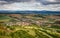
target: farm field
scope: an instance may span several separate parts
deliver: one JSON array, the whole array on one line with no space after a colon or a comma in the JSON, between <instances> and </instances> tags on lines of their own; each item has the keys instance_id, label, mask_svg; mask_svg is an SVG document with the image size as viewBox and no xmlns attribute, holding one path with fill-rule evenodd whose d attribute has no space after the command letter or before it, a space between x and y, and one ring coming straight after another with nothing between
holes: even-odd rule
<instances>
[{"instance_id":1,"label":"farm field","mask_svg":"<svg viewBox=\"0 0 60 38\"><path fill-rule=\"evenodd\" d=\"M37 15L31 14L27 15L15 14L0 14L0 38L60 38L60 16L58 15Z\"/></svg>"}]
</instances>

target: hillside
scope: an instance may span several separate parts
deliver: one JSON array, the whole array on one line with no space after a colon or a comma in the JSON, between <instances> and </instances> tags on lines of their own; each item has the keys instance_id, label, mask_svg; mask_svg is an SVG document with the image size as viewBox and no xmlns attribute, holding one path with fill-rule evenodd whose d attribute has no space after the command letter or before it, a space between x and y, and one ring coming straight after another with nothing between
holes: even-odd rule
<instances>
[{"instance_id":1,"label":"hillside","mask_svg":"<svg viewBox=\"0 0 60 38\"><path fill-rule=\"evenodd\" d=\"M0 38L60 38L60 16L58 15L50 15L36 14L0 14Z\"/></svg>"},{"instance_id":2,"label":"hillside","mask_svg":"<svg viewBox=\"0 0 60 38\"><path fill-rule=\"evenodd\" d=\"M0 14L50 14L59 15L60 13L60 11L50 11L46 10L38 11L28 11L30 10L24 11L20 11L16 10L18 11L8 10L0 10Z\"/></svg>"}]
</instances>

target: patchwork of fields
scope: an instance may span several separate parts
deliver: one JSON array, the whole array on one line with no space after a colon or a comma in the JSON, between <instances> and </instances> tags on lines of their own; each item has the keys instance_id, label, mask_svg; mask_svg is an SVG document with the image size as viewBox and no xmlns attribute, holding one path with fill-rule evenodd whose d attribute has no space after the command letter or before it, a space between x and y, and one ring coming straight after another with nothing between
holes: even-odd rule
<instances>
[{"instance_id":1,"label":"patchwork of fields","mask_svg":"<svg viewBox=\"0 0 60 38\"><path fill-rule=\"evenodd\" d=\"M2 14L0 16L0 38L60 38L60 19L59 21L60 17L60 16L56 16L52 15L54 16L44 15L37 15L39 16L35 15L22 15L24 16L20 15L17 15L17 18L15 13L14 15L16 16L9 15L7 14L8 15ZM55 17L57 18L54 18ZM22 23L22 24L21 25L21 23Z\"/></svg>"}]
</instances>

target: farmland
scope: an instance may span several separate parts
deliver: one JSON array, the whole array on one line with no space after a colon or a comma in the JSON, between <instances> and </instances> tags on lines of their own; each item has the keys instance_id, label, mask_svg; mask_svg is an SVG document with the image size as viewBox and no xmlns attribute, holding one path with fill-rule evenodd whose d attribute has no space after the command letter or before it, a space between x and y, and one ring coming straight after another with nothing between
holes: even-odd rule
<instances>
[{"instance_id":1,"label":"farmland","mask_svg":"<svg viewBox=\"0 0 60 38\"><path fill-rule=\"evenodd\" d=\"M60 17L60 16L56 15L36 15L32 14L28 15L14 14L8 14L4 15L6 14L1 14L0 17L0 38L60 38L60 19L59 21ZM17 16L16 17L16 15L17 15Z\"/></svg>"}]
</instances>

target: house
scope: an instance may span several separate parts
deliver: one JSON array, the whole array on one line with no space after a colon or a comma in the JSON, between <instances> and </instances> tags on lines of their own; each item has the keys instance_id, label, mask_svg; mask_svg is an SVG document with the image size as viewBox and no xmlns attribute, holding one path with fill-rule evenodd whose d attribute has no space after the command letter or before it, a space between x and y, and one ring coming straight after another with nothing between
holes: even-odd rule
<instances>
[{"instance_id":1,"label":"house","mask_svg":"<svg viewBox=\"0 0 60 38\"><path fill-rule=\"evenodd\" d=\"M21 26L22 24L22 26L26 25L30 25L30 23L26 22L15 22L17 23L11 22L5 22L7 23L3 23L8 26L9 25L10 26L14 25L18 25Z\"/></svg>"}]
</instances>

